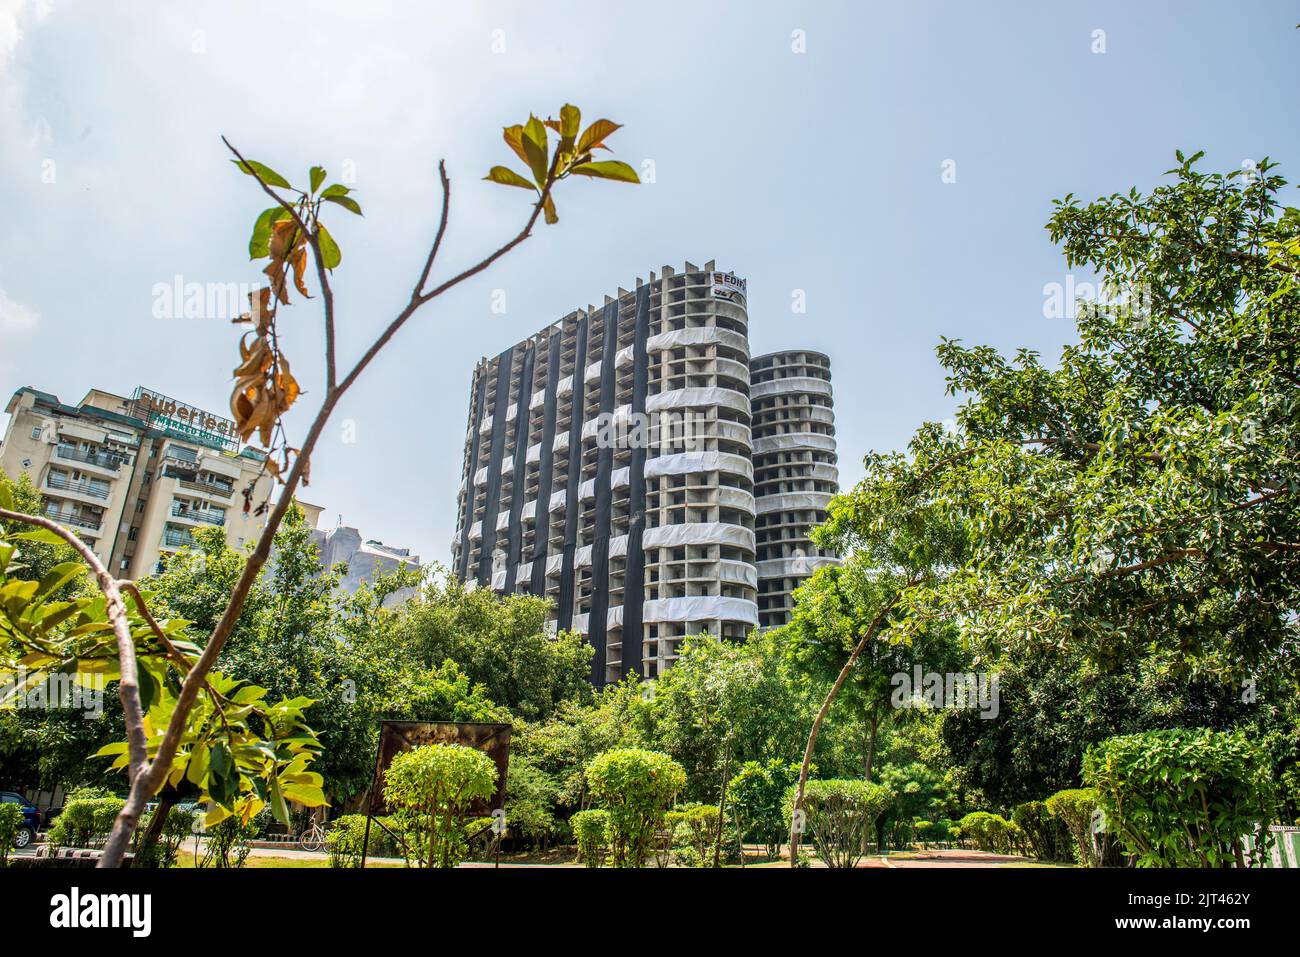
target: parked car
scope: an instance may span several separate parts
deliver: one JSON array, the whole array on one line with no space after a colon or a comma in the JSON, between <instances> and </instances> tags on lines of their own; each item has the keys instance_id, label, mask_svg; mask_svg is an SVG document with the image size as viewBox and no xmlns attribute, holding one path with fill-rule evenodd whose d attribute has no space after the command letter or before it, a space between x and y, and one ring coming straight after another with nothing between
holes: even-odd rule
<instances>
[{"instance_id":1,"label":"parked car","mask_svg":"<svg viewBox=\"0 0 1300 957\"><path fill-rule=\"evenodd\" d=\"M42 826L42 814L37 807L21 795L15 792L7 791L0 791L0 803L9 803L18 804L23 810L23 822L20 826L16 839L15 846L20 849L26 847L31 843Z\"/></svg>"}]
</instances>

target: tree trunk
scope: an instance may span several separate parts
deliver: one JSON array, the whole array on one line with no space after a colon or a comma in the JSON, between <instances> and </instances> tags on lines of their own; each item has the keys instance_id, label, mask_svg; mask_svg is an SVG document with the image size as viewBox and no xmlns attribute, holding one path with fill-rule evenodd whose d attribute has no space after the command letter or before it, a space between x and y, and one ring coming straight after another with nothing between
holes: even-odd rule
<instances>
[{"instance_id":1,"label":"tree trunk","mask_svg":"<svg viewBox=\"0 0 1300 957\"><path fill-rule=\"evenodd\" d=\"M142 835L136 853L136 861L148 860L152 849L157 845L171 810L175 804L177 795L175 789L167 786L159 795L158 804L150 819L148 827Z\"/></svg>"},{"instance_id":2,"label":"tree trunk","mask_svg":"<svg viewBox=\"0 0 1300 957\"><path fill-rule=\"evenodd\" d=\"M715 841L713 868L720 868L720 852L724 827L725 805L731 755L731 747L729 742L724 755L722 780L719 806L719 817Z\"/></svg>"},{"instance_id":3,"label":"tree trunk","mask_svg":"<svg viewBox=\"0 0 1300 957\"><path fill-rule=\"evenodd\" d=\"M806 746L792 808L792 817L790 831L790 853L791 867L797 867L799 835L802 829L799 820L801 813L809 770L820 728L831 706L852 669L869 641L873 639L889 612L901 596L897 592L882 608L867 628L834 682L815 719Z\"/></svg>"},{"instance_id":4,"label":"tree trunk","mask_svg":"<svg viewBox=\"0 0 1300 957\"><path fill-rule=\"evenodd\" d=\"M869 728L866 745L864 767L864 781L871 783L875 755L877 744L877 737L880 720L878 705L869 721Z\"/></svg>"}]
</instances>

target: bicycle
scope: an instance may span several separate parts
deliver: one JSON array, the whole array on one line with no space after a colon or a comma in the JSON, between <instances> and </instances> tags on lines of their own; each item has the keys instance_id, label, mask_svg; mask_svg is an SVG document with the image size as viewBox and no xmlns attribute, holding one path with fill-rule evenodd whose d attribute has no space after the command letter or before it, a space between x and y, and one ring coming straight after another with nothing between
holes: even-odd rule
<instances>
[{"instance_id":1,"label":"bicycle","mask_svg":"<svg viewBox=\"0 0 1300 957\"><path fill-rule=\"evenodd\" d=\"M318 852L324 849L326 844L325 838L326 834L325 828L318 822L312 822L298 837L298 843L301 850L311 852Z\"/></svg>"}]
</instances>

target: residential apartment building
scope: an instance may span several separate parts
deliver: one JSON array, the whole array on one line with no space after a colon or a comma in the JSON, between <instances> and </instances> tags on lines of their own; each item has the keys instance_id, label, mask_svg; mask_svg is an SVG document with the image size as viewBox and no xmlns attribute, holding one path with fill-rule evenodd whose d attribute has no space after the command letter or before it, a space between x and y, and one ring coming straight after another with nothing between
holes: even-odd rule
<instances>
[{"instance_id":1,"label":"residential apartment building","mask_svg":"<svg viewBox=\"0 0 1300 957\"><path fill-rule=\"evenodd\" d=\"M129 398L93 388L78 405L67 405L51 394L26 386L15 393L5 409L10 415L0 452L0 468L13 480L26 472L44 497L46 515L76 532L114 574L135 579L157 571L162 557L192 543L194 529L220 526L233 547L256 539L264 525L262 518L244 511L243 490L252 486L252 501L258 504L274 492L271 478L263 472L263 451L241 447L232 421L140 387Z\"/></svg>"},{"instance_id":2,"label":"residential apartment building","mask_svg":"<svg viewBox=\"0 0 1300 957\"><path fill-rule=\"evenodd\" d=\"M810 529L826 520L826 508L839 487L829 357L810 351L787 351L760 356L751 361L751 423L756 511L756 553L759 582L759 625L769 627L787 623L793 608L792 592L819 567L838 561L832 552L814 546L807 536Z\"/></svg>"},{"instance_id":3,"label":"residential apartment building","mask_svg":"<svg viewBox=\"0 0 1300 957\"><path fill-rule=\"evenodd\" d=\"M631 674L654 677L674 661L682 638L703 632L738 640L759 624L779 624L789 588L814 564L782 564L776 558L792 558L800 535L824 516L826 479L834 480L834 424L812 408L830 410L829 364L823 355L796 352L824 373L825 392L809 392L786 412L775 360L762 366L764 409L777 414L761 433L753 432L746 282L709 264L669 267L604 302L573 313L476 367L473 375L452 569L504 593L526 592L554 599L554 629L580 631L595 647L592 678L598 685ZM799 492L817 493L821 513L807 499L771 498L760 506L755 494L792 495L792 482L820 483ZM775 471L771 492L755 488L756 450ZM813 430L831 442L805 464L802 435ZM776 518L760 545L755 526L759 515ZM761 622L760 594L778 602ZM814 467L796 479L782 469Z\"/></svg>"},{"instance_id":4,"label":"residential apartment building","mask_svg":"<svg viewBox=\"0 0 1300 957\"><path fill-rule=\"evenodd\" d=\"M364 584L373 583L377 577L402 569L417 571L419 567L419 557L411 554L410 549L388 546L375 539L365 540L357 528L340 524L330 529L312 528L312 538L317 547L321 564L327 572L340 564L346 565L347 571L340 581L340 588L349 595L357 592ZM396 591L386 600L386 604L397 605L414 595L414 588L403 588Z\"/></svg>"}]
</instances>

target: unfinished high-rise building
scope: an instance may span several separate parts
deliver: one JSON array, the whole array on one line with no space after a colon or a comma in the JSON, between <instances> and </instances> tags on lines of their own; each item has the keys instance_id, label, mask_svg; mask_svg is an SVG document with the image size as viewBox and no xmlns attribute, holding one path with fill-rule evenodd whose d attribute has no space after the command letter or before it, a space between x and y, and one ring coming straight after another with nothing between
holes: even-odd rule
<instances>
[{"instance_id":1,"label":"unfinished high-rise building","mask_svg":"<svg viewBox=\"0 0 1300 957\"><path fill-rule=\"evenodd\" d=\"M595 648L592 677L598 685L633 674L654 678L675 660L681 639L703 632L741 640L753 627L781 624L788 618L789 591L828 558L807 544L807 529L823 519L836 476L828 358L816 352L784 352L750 362L745 281L708 264L669 267L598 305L578 310L492 358L483 358L474 370L452 568L458 575L504 592L543 595L554 600L552 628L582 632Z\"/></svg>"}]
</instances>

